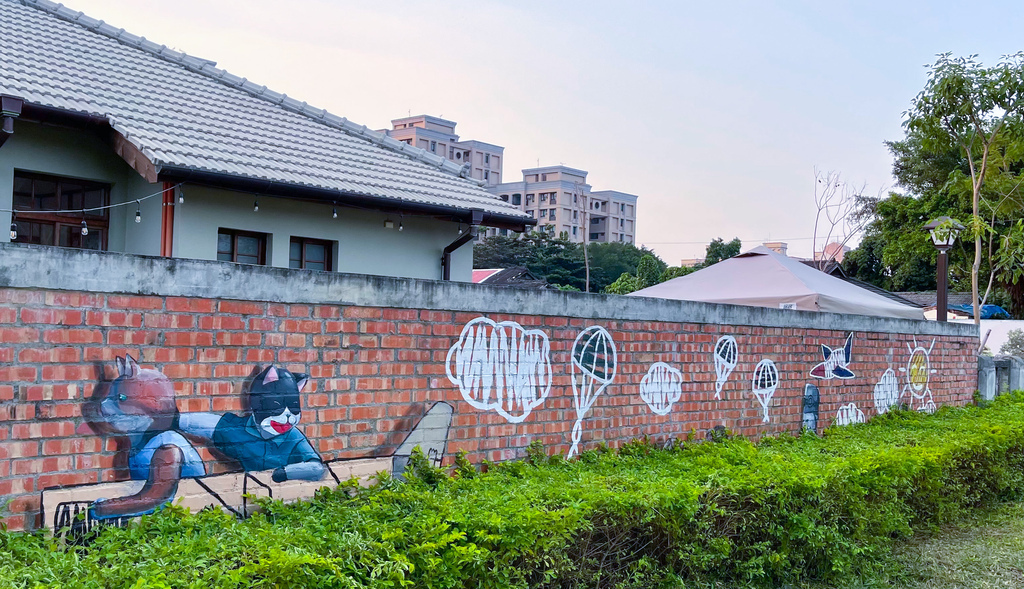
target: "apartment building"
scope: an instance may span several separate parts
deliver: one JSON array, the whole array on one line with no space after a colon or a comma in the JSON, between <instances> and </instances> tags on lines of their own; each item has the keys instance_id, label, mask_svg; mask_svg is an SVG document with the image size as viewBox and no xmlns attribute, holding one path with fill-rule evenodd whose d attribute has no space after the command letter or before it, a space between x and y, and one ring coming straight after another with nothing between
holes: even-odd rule
<instances>
[{"instance_id":1,"label":"apartment building","mask_svg":"<svg viewBox=\"0 0 1024 589\"><path fill-rule=\"evenodd\" d=\"M523 169L523 181L492 185L487 188L504 201L520 208L537 220L538 230L545 230L553 235L564 234L573 242L583 242L585 238L590 242L635 242L636 204L638 196L614 190L593 191L587 181L588 172L562 165ZM507 230L493 229L487 231L484 236L507 234Z\"/></svg>"},{"instance_id":2,"label":"apartment building","mask_svg":"<svg viewBox=\"0 0 1024 589\"><path fill-rule=\"evenodd\" d=\"M385 129L381 131L398 140L448 159L458 164L469 165L471 177L485 182L488 186L500 184L502 177L503 147L481 141L471 140L460 141L460 137L455 132L456 122L428 115L416 115L392 120L392 130Z\"/></svg>"}]
</instances>

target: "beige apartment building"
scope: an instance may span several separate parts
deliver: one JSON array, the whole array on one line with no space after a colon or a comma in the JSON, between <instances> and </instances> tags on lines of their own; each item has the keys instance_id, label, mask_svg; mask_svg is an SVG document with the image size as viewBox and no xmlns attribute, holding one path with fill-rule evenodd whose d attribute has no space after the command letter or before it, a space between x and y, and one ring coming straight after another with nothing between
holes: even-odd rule
<instances>
[{"instance_id":1,"label":"beige apartment building","mask_svg":"<svg viewBox=\"0 0 1024 589\"><path fill-rule=\"evenodd\" d=\"M392 120L392 130L385 129L381 131L398 140L448 159L456 163L471 166L470 174L472 178L484 181L487 186L499 184L502 178L503 147L475 140L460 141L459 135L455 134L456 122L428 115L417 115Z\"/></svg>"},{"instance_id":2,"label":"beige apartment building","mask_svg":"<svg viewBox=\"0 0 1024 589\"><path fill-rule=\"evenodd\" d=\"M498 184L487 188L506 202L519 207L537 220L537 228L553 235L564 234L573 242L583 242L585 237L590 242L614 242L635 243L636 204L638 196L614 190L593 191L587 181L588 172L562 165L523 169L523 181ZM487 230L486 235L507 234L507 230Z\"/></svg>"}]
</instances>

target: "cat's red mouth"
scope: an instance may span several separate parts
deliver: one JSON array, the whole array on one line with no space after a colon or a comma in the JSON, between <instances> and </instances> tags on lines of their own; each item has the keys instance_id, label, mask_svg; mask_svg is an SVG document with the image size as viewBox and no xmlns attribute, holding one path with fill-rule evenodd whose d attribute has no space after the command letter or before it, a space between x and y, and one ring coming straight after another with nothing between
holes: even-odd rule
<instances>
[{"instance_id":1,"label":"cat's red mouth","mask_svg":"<svg viewBox=\"0 0 1024 589\"><path fill-rule=\"evenodd\" d=\"M292 424L286 422L282 423L271 420L270 423L271 427L278 433L284 433L292 428Z\"/></svg>"}]
</instances>

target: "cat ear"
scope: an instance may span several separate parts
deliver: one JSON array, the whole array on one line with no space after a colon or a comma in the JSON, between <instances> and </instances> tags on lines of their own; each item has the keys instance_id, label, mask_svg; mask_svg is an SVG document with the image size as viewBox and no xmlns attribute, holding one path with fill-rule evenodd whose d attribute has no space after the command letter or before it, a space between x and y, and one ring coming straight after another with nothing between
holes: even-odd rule
<instances>
[{"instance_id":1,"label":"cat ear","mask_svg":"<svg viewBox=\"0 0 1024 589\"><path fill-rule=\"evenodd\" d=\"M309 381L309 375L301 373L292 373L296 381L297 389L301 392L308 383Z\"/></svg>"},{"instance_id":2,"label":"cat ear","mask_svg":"<svg viewBox=\"0 0 1024 589\"><path fill-rule=\"evenodd\" d=\"M278 370L273 366L270 366L266 373L262 383L265 385L275 381L279 380Z\"/></svg>"},{"instance_id":3,"label":"cat ear","mask_svg":"<svg viewBox=\"0 0 1024 589\"><path fill-rule=\"evenodd\" d=\"M125 361L122 357L118 356L115 361L119 377L125 376L127 369Z\"/></svg>"},{"instance_id":4,"label":"cat ear","mask_svg":"<svg viewBox=\"0 0 1024 589\"><path fill-rule=\"evenodd\" d=\"M137 376L140 370L139 366L135 359L129 354L126 354L127 370L126 376L131 377Z\"/></svg>"}]
</instances>

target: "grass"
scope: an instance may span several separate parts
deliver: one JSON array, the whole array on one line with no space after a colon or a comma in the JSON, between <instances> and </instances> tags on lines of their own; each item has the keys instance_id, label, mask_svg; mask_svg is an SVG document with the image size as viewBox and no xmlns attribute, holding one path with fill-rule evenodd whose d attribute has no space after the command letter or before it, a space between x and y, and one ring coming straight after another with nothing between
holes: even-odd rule
<instances>
[{"instance_id":1,"label":"grass","mask_svg":"<svg viewBox=\"0 0 1024 589\"><path fill-rule=\"evenodd\" d=\"M1024 502L1003 504L965 516L955 524L944 526L932 532L919 534L897 545L892 564L886 571L871 579L852 581L842 589L877 589L894 587L904 589L1019 589L1024 587ZM805 589L824 589L820 584Z\"/></svg>"}]
</instances>

